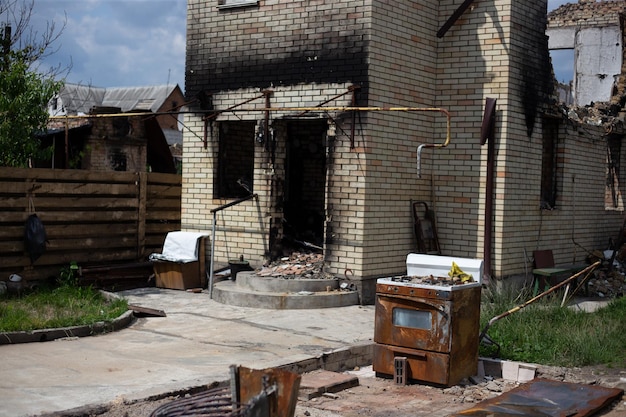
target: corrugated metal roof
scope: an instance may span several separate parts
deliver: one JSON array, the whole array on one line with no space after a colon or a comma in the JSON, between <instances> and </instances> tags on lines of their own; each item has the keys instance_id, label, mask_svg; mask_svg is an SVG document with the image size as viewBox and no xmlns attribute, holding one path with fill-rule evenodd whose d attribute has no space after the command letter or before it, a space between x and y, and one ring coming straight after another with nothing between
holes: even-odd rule
<instances>
[{"instance_id":1,"label":"corrugated metal roof","mask_svg":"<svg viewBox=\"0 0 626 417\"><path fill-rule=\"evenodd\" d=\"M70 114L77 114L82 113L87 114L92 107L102 102L105 93L105 89L91 86L87 86L75 84L66 84L63 89L59 92L59 96L61 99L64 110Z\"/></svg>"},{"instance_id":2,"label":"corrugated metal roof","mask_svg":"<svg viewBox=\"0 0 626 417\"><path fill-rule=\"evenodd\" d=\"M159 85L155 86L107 88L102 103L103 106L120 107L122 111L139 110L149 110L156 112L160 108L171 93L176 87L176 85Z\"/></svg>"},{"instance_id":3,"label":"corrugated metal roof","mask_svg":"<svg viewBox=\"0 0 626 417\"><path fill-rule=\"evenodd\" d=\"M179 86L175 85L162 85L138 87L125 87L103 88L67 83L59 94L64 108L68 114L89 113L90 109L95 106L102 107L118 107L123 112L135 110L149 110L155 112L160 108L168 97Z\"/></svg>"}]
</instances>

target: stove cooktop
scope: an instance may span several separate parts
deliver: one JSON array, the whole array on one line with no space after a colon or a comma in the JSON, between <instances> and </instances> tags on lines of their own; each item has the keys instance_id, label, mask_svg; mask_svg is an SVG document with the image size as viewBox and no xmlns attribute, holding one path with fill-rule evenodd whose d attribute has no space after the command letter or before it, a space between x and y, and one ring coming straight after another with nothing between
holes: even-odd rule
<instances>
[{"instance_id":1,"label":"stove cooktop","mask_svg":"<svg viewBox=\"0 0 626 417\"><path fill-rule=\"evenodd\" d=\"M448 277L436 277L432 275L426 276L403 276L396 276L377 279L377 284L383 284L436 290L443 291L456 291L469 288L474 288L480 286L480 282L473 281L464 283L452 279Z\"/></svg>"}]
</instances>

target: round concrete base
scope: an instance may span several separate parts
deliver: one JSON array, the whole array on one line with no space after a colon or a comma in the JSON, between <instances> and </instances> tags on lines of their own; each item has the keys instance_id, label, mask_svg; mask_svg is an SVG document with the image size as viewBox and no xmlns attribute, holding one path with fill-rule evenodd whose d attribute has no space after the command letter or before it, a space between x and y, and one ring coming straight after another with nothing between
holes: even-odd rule
<instances>
[{"instance_id":1,"label":"round concrete base","mask_svg":"<svg viewBox=\"0 0 626 417\"><path fill-rule=\"evenodd\" d=\"M245 307L276 309L312 309L337 307L359 304L358 292L339 290L339 284L337 280L321 279L286 279L257 276L254 272L239 272L236 282L228 280L219 282L213 285L212 298L216 301L224 304Z\"/></svg>"}]
</instances>

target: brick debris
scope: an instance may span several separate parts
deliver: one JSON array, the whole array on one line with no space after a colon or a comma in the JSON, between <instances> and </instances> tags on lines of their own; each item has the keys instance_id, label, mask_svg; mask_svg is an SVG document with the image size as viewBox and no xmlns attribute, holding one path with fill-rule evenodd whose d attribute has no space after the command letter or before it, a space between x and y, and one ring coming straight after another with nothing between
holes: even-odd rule
<instances>
[{"instance_id":1,"label":"brick debris","mask_svg":"<svg viewBox=\"0 0 626 417\"><path fill-rule=\"evenodd\" d=\"M334 279L335 276L324 271L324 264L323 254L299 252L292 252L289 256L283 257L276 261L270 263L256 270L256 275L264 277L273 277L287 279Z\"/></svg>"}]
</instances>

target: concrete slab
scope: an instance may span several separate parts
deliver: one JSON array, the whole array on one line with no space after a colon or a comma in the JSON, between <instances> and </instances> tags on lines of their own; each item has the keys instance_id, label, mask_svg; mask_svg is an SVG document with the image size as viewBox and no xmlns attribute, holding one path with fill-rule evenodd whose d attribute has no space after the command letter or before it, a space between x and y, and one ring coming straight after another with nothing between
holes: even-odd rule
<instances>
[{"instance_id":1,"label":"concrete slab","mask_svg":"<svg viewBox=\"0 0 626 417\"><path fill-rule=\"evenodd\" d=\"M114 401L139 399L229 380L229 365L235 364L257 369L288 366L299 372L321 369L340 370L351 369L358 365L371 363L372 343L374 328L374 307L356 305L337 308L289 310L272 310L224 305L210 299L207 292L198 293L154 288L146 288L121 292L131 304L164 311L167 317L142 317L125 329L100 336L62 339L55 341L0 346L0 401L0 417L30 416Z\"/></svg>"},{"instance_id":2,"label":"concrete slab","mask_svg":"<svg viewBox=\"0 0 626 417\"><path fill-rule=\"evenodd\" d=\"M302 375L299 397L307 399L318 397L326 393L335 393L359 385L358 377L348 374L333 372L325 370L318 370Z\"/></svg>"}]
</instances>

